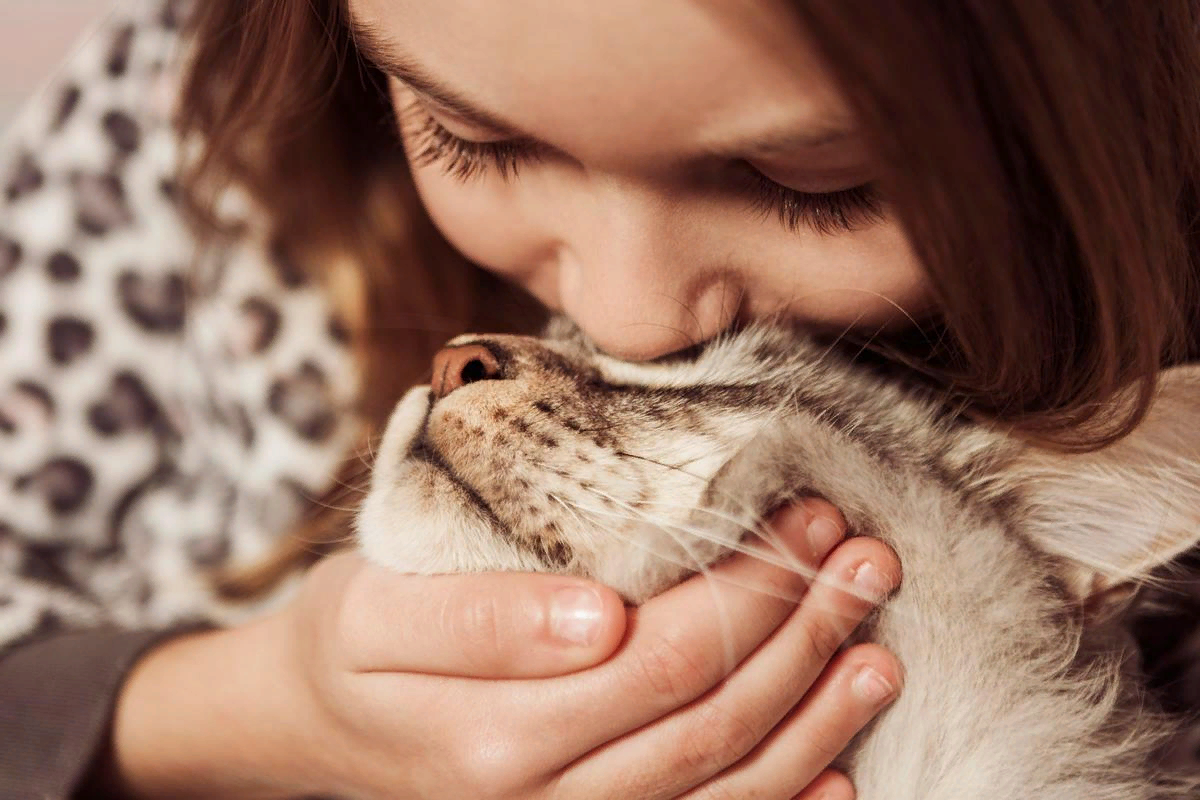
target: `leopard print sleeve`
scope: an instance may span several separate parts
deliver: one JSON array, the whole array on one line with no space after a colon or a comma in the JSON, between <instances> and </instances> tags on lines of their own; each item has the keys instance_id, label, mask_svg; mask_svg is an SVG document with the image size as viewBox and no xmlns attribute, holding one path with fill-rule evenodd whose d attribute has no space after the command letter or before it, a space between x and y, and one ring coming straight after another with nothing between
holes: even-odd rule
<instances>
[{"instance_id":1,"label":"leopard print sleeve","mask_svg":"<svg viewBox=\"0 0 1200 800\"><path fill-rule=\"evenodd\" d=\"M160 626L193 619L233 620L251 611L222 606L207 590L206 570L230 562L253 562L326 489L361 429L354 413L358 378L343 330L321 288L306 279L246 200L231 193L223 207L240 222L241 237L201 250L173 201L179 144L171 122L181 55L179 24L187 5L179 0L138 0L128 3L87 40L0 143L0 576L0 646L67 628Z\"/></svg>"},{"instance_id":2,"label":"leopard print sleeve","mask_svg":"<svg viewBox=\"0 0 1200 800\"><path fill-rule=\"evenodd\" d=\"M287 250L247 200L232 192L223 206L245 232L232 241L201 247L177 208L174 178L181 147L170 121L186 46L181 34L187 0L128 0L90 35L0 139L0 797L68 797L103 732L121 677L139 653L164 632L190 625L233 623L261 609L222 603L210 589L206 574L216 566L255 562L327 490L362 429L355 411L359 380L344 332L324 292L287 258ZM266 603L286 598L287 586Z\"/></svg>"},{"instance_id":3,"label":"leopard print sleeve","mask_svg":"<svg viewBox=\"0 0 1200 800\"><path fill-rule=\"evenodd\" d=\"M0 554L0 647L70 627L88 627L129 616L125 606L95 594L83 572L112 571L120 519L130 504L134 487L145 484L162 460L175 433L147 376L161 373L177 343L183 312L183 286L179 270L187 259L191 239L159 198L168 187L175 154L160 114L143 113L141 99L150 95L172 49L174 19L160 17L155 26L141 15L115 15L89 38L21 116L0 145ZM114 583L129 584L128 576L112 573Z\"/></svg>"}]
</instances>

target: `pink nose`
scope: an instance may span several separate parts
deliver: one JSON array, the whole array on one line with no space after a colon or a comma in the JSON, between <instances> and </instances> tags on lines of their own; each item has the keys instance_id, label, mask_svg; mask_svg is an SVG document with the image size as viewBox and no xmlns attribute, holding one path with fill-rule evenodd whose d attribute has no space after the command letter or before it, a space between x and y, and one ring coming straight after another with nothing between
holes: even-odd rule
<instances>
[{"instance_id":1,"label":"pink nose","mask_svg":"<svg viewBox=\"0 0 1200 800\"><path fill-rule=\"evenodd\" d=\"M493 380L500 377L500 366L496 359L487 348L479 344L468 344L460 346L444 348L433 357L432 391L436 399L441 399L467 384L485 380Z\"/></svg>"}]
</instances>

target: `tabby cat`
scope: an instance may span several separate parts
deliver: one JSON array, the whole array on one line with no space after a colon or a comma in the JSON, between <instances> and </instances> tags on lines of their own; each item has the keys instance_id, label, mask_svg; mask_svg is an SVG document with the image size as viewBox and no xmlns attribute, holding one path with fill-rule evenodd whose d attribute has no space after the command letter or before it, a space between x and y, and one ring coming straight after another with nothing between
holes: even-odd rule
<instances>
[{"instance_id":1,"label":"tabby cat","mask_svg":"<svg viewBox=\"0 0 1200 800\"><path fill-rule=\"evenodd\" d=\"M1196 797L1200 784L1156 768L1154 755L1172 730L1139 689L1135 648L1121 625L1121 611L1150 572L1200 541L1200 368L1165 371L1152 413L1134 434L1097 454L1063 454L1037 449L999 431L946 412L930 393L876 373L794 331L764 325L732 333L680 357L635 365L604 356L565 323L556 323L548 338L469 336L452 341L436 360L433 386L414 389L399 403L387 425L358 524L359 542L370 559L405 572L432 573L505 569L586 575L614 587L631 603L642 602L764 534L763 518L797 495L823 496L842 510L853 533L881 538L897 552L904 567L903 586L855 634L890 648L905 666L905 687L898 700L858 737L839 763L855 781L860 800L1137 800Z\"/></svg>"}]
</instances>

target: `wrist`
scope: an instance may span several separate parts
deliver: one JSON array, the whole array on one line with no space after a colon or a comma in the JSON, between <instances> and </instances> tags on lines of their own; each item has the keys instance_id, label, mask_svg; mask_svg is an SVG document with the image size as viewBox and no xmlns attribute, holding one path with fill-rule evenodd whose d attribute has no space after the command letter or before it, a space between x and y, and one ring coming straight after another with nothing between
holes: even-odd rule
<instances>
[{"instance_id":1,"label":"wrist","mask_svg":"<svg viewBox=\"0 0 1200 800\"><path fill-rule=\"evenodd\" d=\"M289 737L294 728L288 715L297 704L287 702L276 660L281 647L277 626L264 619L240 627L185 635L167 641L147 653L131 671L119 695L114 714L107 778L122 797L176 797L283 798L305 792L304 779L295 765L307 763L294 752L299 741Z\"/></svg>"}]
</instances>

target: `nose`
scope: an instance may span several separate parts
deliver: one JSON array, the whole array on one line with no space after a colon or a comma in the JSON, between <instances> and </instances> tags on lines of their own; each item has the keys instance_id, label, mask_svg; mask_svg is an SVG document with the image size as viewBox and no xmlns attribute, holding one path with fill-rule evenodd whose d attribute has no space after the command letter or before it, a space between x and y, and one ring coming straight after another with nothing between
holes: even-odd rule
<instances>
[{"instance_id":1,"label":"nose","mask_svg":"<svg viewBox=\"0 0 1200 800\"><path fill-rule=\"evenodd\" d=\"M553 305L570 317L604 353L635 361L657 358L717 335L733 323L745 294L741 271L723 261L713 261L725 246L713 241L714 234L693 231L691 222L674 213L675 204L666 200L658 187L625 181L599 181L582 212L563 218L558 231L561 244L555 254L556 279Z\"/></svg>"},{"instance_id":2,"label":"nose","mask_svg":"<svg viewBox=\"0 0 1200 800\"><path fill-rule=\"evenodd\" d=\"M580 328L603 353L633 361L654 359L710 339L731 327L743 312L744 286L735 276L692 274L686 265L674 271L664 263L647 265L643 275L619 262L596 260L579 264L575 275L564 273L559 296L559 306Z\"/></svg>"},{"instance_id":3,"label":"nose","mask_svg":"<svg viewBox=\"0 0 1200 800\"><path fill-rule=\"evenodd\" d=\"M500 364L492 353L481 344L466 344L458 346L442 348L433 358L432 392L435 398L440 400L464 385L485 380L495 380L501 377Z\"/></svg>"}]
</instances>

